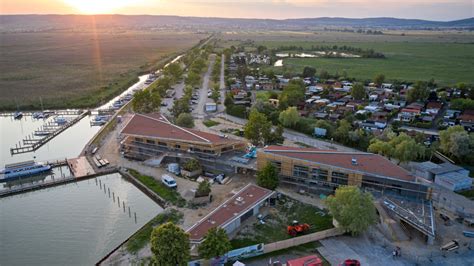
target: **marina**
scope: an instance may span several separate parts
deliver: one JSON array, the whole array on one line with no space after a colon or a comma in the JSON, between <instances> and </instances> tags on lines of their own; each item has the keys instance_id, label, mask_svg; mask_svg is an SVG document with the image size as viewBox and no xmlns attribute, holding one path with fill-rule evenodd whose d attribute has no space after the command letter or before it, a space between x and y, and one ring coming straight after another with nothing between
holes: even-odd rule
<instances>
[{"instance_id":1,"label":"marina","mask_svg":"<svg viewBox=\"0 0 474 266\"><path fill-rule=\"evenodd\" d=\"M0 198L0 212L16 215L2 215L0 218L2 226L2 241L0 241L0 254L2 265L93 265L136 231L152 218L162 211L162 208L132 184L118 174L110 174L94 178L61 184L61 185L18 195Z\"/></svg>"},{"instance_id":2,"label":"marina","mask_svg":"<svg viewBox=\"0 0 474 266\"><path fill-rule=\"evenodd\" d=\"M54 121L47 122L31 134L26 137L19 143L14 145L16 146L9 149L12 155L23 153L33 152L42 146L61 133L75 124L87 115L89 114L89 111L81 111L78 116L68 119L64 118L63 116L55 117ZM41 137L43 138L36 138Z\"/></svg>"}]
</instances>

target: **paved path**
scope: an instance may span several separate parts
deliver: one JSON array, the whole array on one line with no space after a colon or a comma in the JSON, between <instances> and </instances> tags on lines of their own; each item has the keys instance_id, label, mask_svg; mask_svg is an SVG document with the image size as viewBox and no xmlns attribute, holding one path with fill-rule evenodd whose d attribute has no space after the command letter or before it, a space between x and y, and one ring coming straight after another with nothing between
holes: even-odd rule
<instances>
[{"instance_id":1,"label":"paved path","mask_svg":"<svg viewBox=\"0 0 474 266\"><path fill-rule=\"evenodd\" d=\"M285 129L283 135L286 139L295 142L300 142L305 144L316 148L330 150L344 151L348 151L361 152L357 150L347 147L341 145L318 139L313 138L306 135L289 129ZM226 114L219 114L218 116L223 119L227 120L240 125L245 125L247 122L247 120Z\"/></svg>"},{"instance_id":2,"label":"paved path","mask_svg":"<svg viewBox=\"0 0 474 266\"><path fill-rule=\"evenodd\" d=\"M197 118L201 119L205 117L205 113L204 109L206 102L211 102L209 101L208 100L208 95L207 97L209 86L209 81L212 71L216 56L215 54L211 54L210 57L208 69L203 78L203 81L202 86L199 91L199 98L198 103L196 107L193 112L193 114L197 116Z\"/></svg>"},{"instance_id":3,"label":"paved path","mask_svg":"<svg viewBox=\"0 0 474 266\"><path fill-rule=\"evenodd\" d=\"M226 94L225 77L225 56L226 55L222 54L221 61L220 84L220 100L221 104L218 105L218 112L224 112L225 110L225 108L224 103Z\"/></svg>"}]
</instances>

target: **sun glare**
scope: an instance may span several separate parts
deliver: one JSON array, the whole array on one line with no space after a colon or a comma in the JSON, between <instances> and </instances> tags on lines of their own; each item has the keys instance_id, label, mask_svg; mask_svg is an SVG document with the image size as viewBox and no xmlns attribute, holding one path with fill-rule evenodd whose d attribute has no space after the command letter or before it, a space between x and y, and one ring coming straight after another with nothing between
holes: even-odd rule
<instances>
[{"instance_id":1,"label":"sun glare","mask_svg":"<svg viewBox=\"0 0 474 266\"><path fill-rule=\"evenodd\" d=\"M92 14L111 13L118 9L132 4L137 1L131 0L62 0L67 4L73 7L82 13L87 14Z\"/></svg>"}]
</instances>

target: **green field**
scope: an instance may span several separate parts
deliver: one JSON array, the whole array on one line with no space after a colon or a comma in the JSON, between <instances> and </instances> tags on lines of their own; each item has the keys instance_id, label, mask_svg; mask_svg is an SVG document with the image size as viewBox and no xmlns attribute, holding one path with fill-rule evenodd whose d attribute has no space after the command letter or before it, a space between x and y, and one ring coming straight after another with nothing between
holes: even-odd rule
<instances>
[{"instance_id":1,"label":"green field","mask_svg":"<svg viewBox=\"0 0 474 266\"><path fill-rule=\"evenodd\" d=\"M1 52L0 64L0 110L15 109L17 104L21 109L40 109L40 96L45 108L59 108L94 107L110 99L137 81L137 76L157 68L172 56L185 51L196 44L208 35L187 32L122 30L96 31L89 29L78 29L78 31L54 31L3 33L1 37L0 48Z\"/></svg>"},{"instance_id":2,"label":"green field","mask_svg":"<svg viewBox=\"0 0 474 266\"><path fill-rule=\"evenodd\" d=\"M351 58L292 58L284 59L282 67L271 67L277 73L290 73L299 74L305 66L314 66L318 71L325 70L332 74L347 72L347 77L362 80L372 79L376 75L381 73L386 75L387 80L413 81L434 79L439 85L451 85L459 82L474 83L474 34L467 32L453 32L409 31L405 32L389 32L384 35L376 36L351 33L327 32L281 32L228 34L221 37L230 45L239 46L238 39L245 40L246 51L254 49L259 45L264 45L270 49L282 46L294 45L309 49L311 46L342 45L365 49L372 49L385 55L387 59Z\"/></svg>"},{"instance_id":3,"label":"green field","mask_svg":"<svg viewBox=\"0 0 474 266\"><path fill-rule=\"evenodd\" d=\"M319 70L325 70L332 74L338 73L341 74L345 71L349 77L354 77L360 80L372 79L376 75L380 73L384 74L388 80L410 81L435 79L436 82L443 85L450 85L459 82L474 83L474 67L472 63L474 62L474 44L432 43L337 43L337 45L346 45L365 49L370 48L385 54L386 59L358 58L290 58L283 61L284 67L291 71L301 72L304 66L312 66Z\"/></svg>"}]
</instances>

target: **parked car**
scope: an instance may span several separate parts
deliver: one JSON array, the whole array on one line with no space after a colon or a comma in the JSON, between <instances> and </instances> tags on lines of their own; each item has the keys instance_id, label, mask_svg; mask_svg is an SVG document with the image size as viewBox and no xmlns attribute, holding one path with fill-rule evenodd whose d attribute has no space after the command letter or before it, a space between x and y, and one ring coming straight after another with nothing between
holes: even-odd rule
<instances>
[{"instance_id":1,"label":"parked car","mask_svg":"<svg viewBox=\"0 0 474 266\"><path fill-rule=\"evenodd\" d=\"M164 185L170 188L177 188L177 184L174 178L170 176L165 174L166 175L162 175L161 180Z\"/></svg>"}]
</instances>

